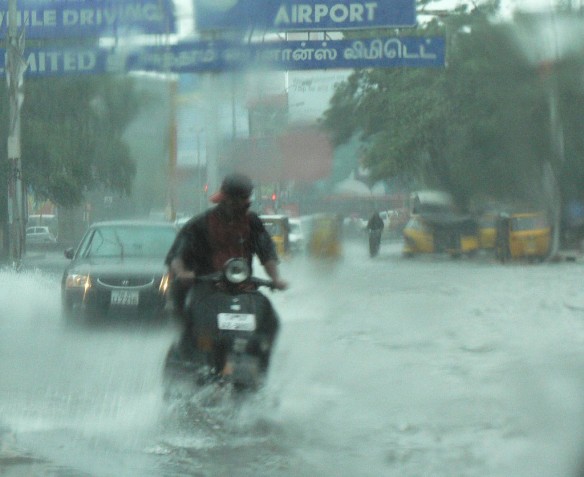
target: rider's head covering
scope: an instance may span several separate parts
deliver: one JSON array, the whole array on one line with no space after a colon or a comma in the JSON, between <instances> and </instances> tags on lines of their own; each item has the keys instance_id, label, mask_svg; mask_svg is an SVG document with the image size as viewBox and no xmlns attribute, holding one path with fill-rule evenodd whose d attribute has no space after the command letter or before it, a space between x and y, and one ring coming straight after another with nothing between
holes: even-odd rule
<instances>
[{"instance_id":1,"label":"rider's head covering","mask_svg":"<svg viewBox=\"0 0 584 477\"><path fill-rule=\"evenodd\" d=\"M250 178L244 174L238 173L233 173L226 176L223 180L220 190L212 195L209 199L214 203L220 203L226 196L235 197L242 197L246 198L250 196L254 187Z\"/></svg>"}]
</instances>

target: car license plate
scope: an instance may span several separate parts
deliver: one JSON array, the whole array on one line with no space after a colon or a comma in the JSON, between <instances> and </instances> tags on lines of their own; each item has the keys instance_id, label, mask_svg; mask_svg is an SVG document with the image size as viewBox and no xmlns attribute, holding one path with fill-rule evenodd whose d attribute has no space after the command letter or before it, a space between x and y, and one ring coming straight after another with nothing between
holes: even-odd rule
<instances>
[{"instance_id":1,"label":"car license plate","mask_svg":"<svg viewBox=\"0 0 584 477\"><path fill-rule=\"evenodd\" d=\"M113 290L111 293L111 304L114 305L131 306L135 306L139 304L139 291L119 290Z\"/></svg>"},{"instance_id":2,"label":"car license plate","mask_svg":"<svg viewBox=\"0 0 584 477\"><path fill-rule=\"evenodd\" d=\"M218 313L218 326L220 330L241 331L254 331L256 327L256 323L255 314L222 313Z\"/></svg>"}]
</instances>

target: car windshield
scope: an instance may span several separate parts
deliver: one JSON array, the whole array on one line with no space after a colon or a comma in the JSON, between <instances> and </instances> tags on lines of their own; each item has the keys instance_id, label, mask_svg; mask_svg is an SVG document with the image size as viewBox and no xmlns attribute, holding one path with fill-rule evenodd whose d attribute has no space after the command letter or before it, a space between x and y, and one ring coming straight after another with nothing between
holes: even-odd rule
<instances>
[{"instance_id":1,"label":"car windshield","mask_svg":"<svg viewBox=\"0 0 584 477\"><path fill-rule=\"evenodd\" d=\"M84 258L107 257L122 257L126 258L139 257L164 257L168 251L175 237L175 230L170 227L138 226L104 226L98 227L91 231L81 246L79 255Z\"/></svg>"},{"instance_id":2,"label":"car windshield","mask_svg":"<svg viewBox=\"0 0 584 477\"><path fill-rule=\"evenodd\" d=\"M547 222L544 216L540 215L530 215L526 216L513 217L511 221L511 229L515 231L540 230L548 227Z\"/></svg>"},{"instance_id":3,"label":"car windshield","mask_svg":"<svg viewBox=\"0 0 584 477\"><path fill-rule=\"evenodd\" d=\"M266 229L271 236L280 236L284 233L285 229L285 225L283 222L267 221L264 224L264 225Z\"/></svg>"},{"instance_id":4,"label":"car windshield","mask_svg":"<svg viewBox=\"0 0 584 477\"><path fill-rule=\"evenodd\" d=\"M489 215L484 215L480 217L479 222L480 226L484 228L494 228L496 225L497 216L496 218L496 215L487 214Z\"/></svg>"},{"instance_id":5,"label":"car windshield","mask_svg":"<svg viewBox=\"0 0 584 477\"><path fill-rule=\"evenodd\" d=\"M1 0L0 153L0 476L32 475L143 477L211 476L260 477L584 477L584 0ZM169 403L161 370L174 341L206 347L221 318L236 329L254 322L262 333L261 311L271 309L280 321L277 339L235 340L240 348L268 349L266 386L249 400L227 400L223 384ZM244 256L258 280L276 277L277 290L239 285L266 301L250 312L242 299L216 299L204 324L195 311L199 288L190 293L193 278L207 292L206 274L217 273L232 255ZM177 317L154 330L119 322L87 327L66 325L65 310L89 314L112 308L150 311L157 298ZM249 175L254 189L250 196L247 181L223 181L233 173ZM367 226L374 212L384 225L374 234ZM231 353L223 349L204 358L214 364ZM235 370L222 366L221 379Z\"/></svg>"}]
</instances>

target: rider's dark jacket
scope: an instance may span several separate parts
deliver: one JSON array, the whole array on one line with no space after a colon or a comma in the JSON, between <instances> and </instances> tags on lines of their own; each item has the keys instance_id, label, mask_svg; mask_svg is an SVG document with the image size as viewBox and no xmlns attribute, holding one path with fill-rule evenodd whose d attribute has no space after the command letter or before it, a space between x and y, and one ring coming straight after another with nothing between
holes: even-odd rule
<instances>
[{"instance_id":1,"label":"rider's dark jacket","mask_svg":"<svg viewBox=\"0 0 584 477\"><path fill-rule=\"evenodd\" d=\"M263 265L270 260L279 260L271 238L257 214L250 212L238 218L230 219L224 212L223 208L220 204L189 220L179 232L165 259L165 264L169 266L174 258L180 257L187 269L192 270L199 276L207 275L221 270L225 262L231 258L242 257L247 260L251 270L253 257L255 254ZM181 339L176 352L191 357L193 348L199 350L197 320L190 319L185 309L185 303L190 285L176 281L171 284L170 296L175 316L184 326ZM269 301L264 298L258 302L265 308L261 329L273 341L279 327L279 320ZM190 299L194 301L209 294L209 283L199 283L191 291Z\"/></svg>"},{"instance_id":2,"label":"rider's dark jacket","mask_svg":"<svg viewBox=\"0 0 584 477\"><path fill-rule=\"evenodd\" d=\"M166 257L165 263L169 265L175 257L181 257L186 268L192 270L198 275L204 275L221 270L224 264L229 258L242 257L247 260L251 270L253 257L255 254L263 265L270 260L279 260L272 239L257 214L251 211L239 218L233 219L228 219L220 204L195 217L186 223L178 234Z\"/></svg>"}]
</instances>

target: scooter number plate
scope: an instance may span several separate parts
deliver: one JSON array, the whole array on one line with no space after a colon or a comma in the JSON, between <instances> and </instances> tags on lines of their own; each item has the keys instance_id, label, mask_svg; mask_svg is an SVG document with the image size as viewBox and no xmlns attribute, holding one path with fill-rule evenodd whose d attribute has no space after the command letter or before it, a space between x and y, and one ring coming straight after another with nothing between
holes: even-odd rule
<instances>
[{"instance_id":1,"label":"scooter number plate","mask_svg":"<svg viewBox=\"0 0 584 477\"><path fill-rule=\"evenodd\" d=\"M254 331L256 328L256 321L255 314L220 313L218 315L218 328L222 330L237 331Z\"/></svg>"},{"instance_id":2,"label":"scooter number plate","mask_svg":"<svg viewBox=\"0 0 584 477\"><path fill-rule=\"evenodd\" d=\"M139 291L116 290L111 291L111 305L131 306L135 306L139 304Z\"/></svg>"}]
</instances>

